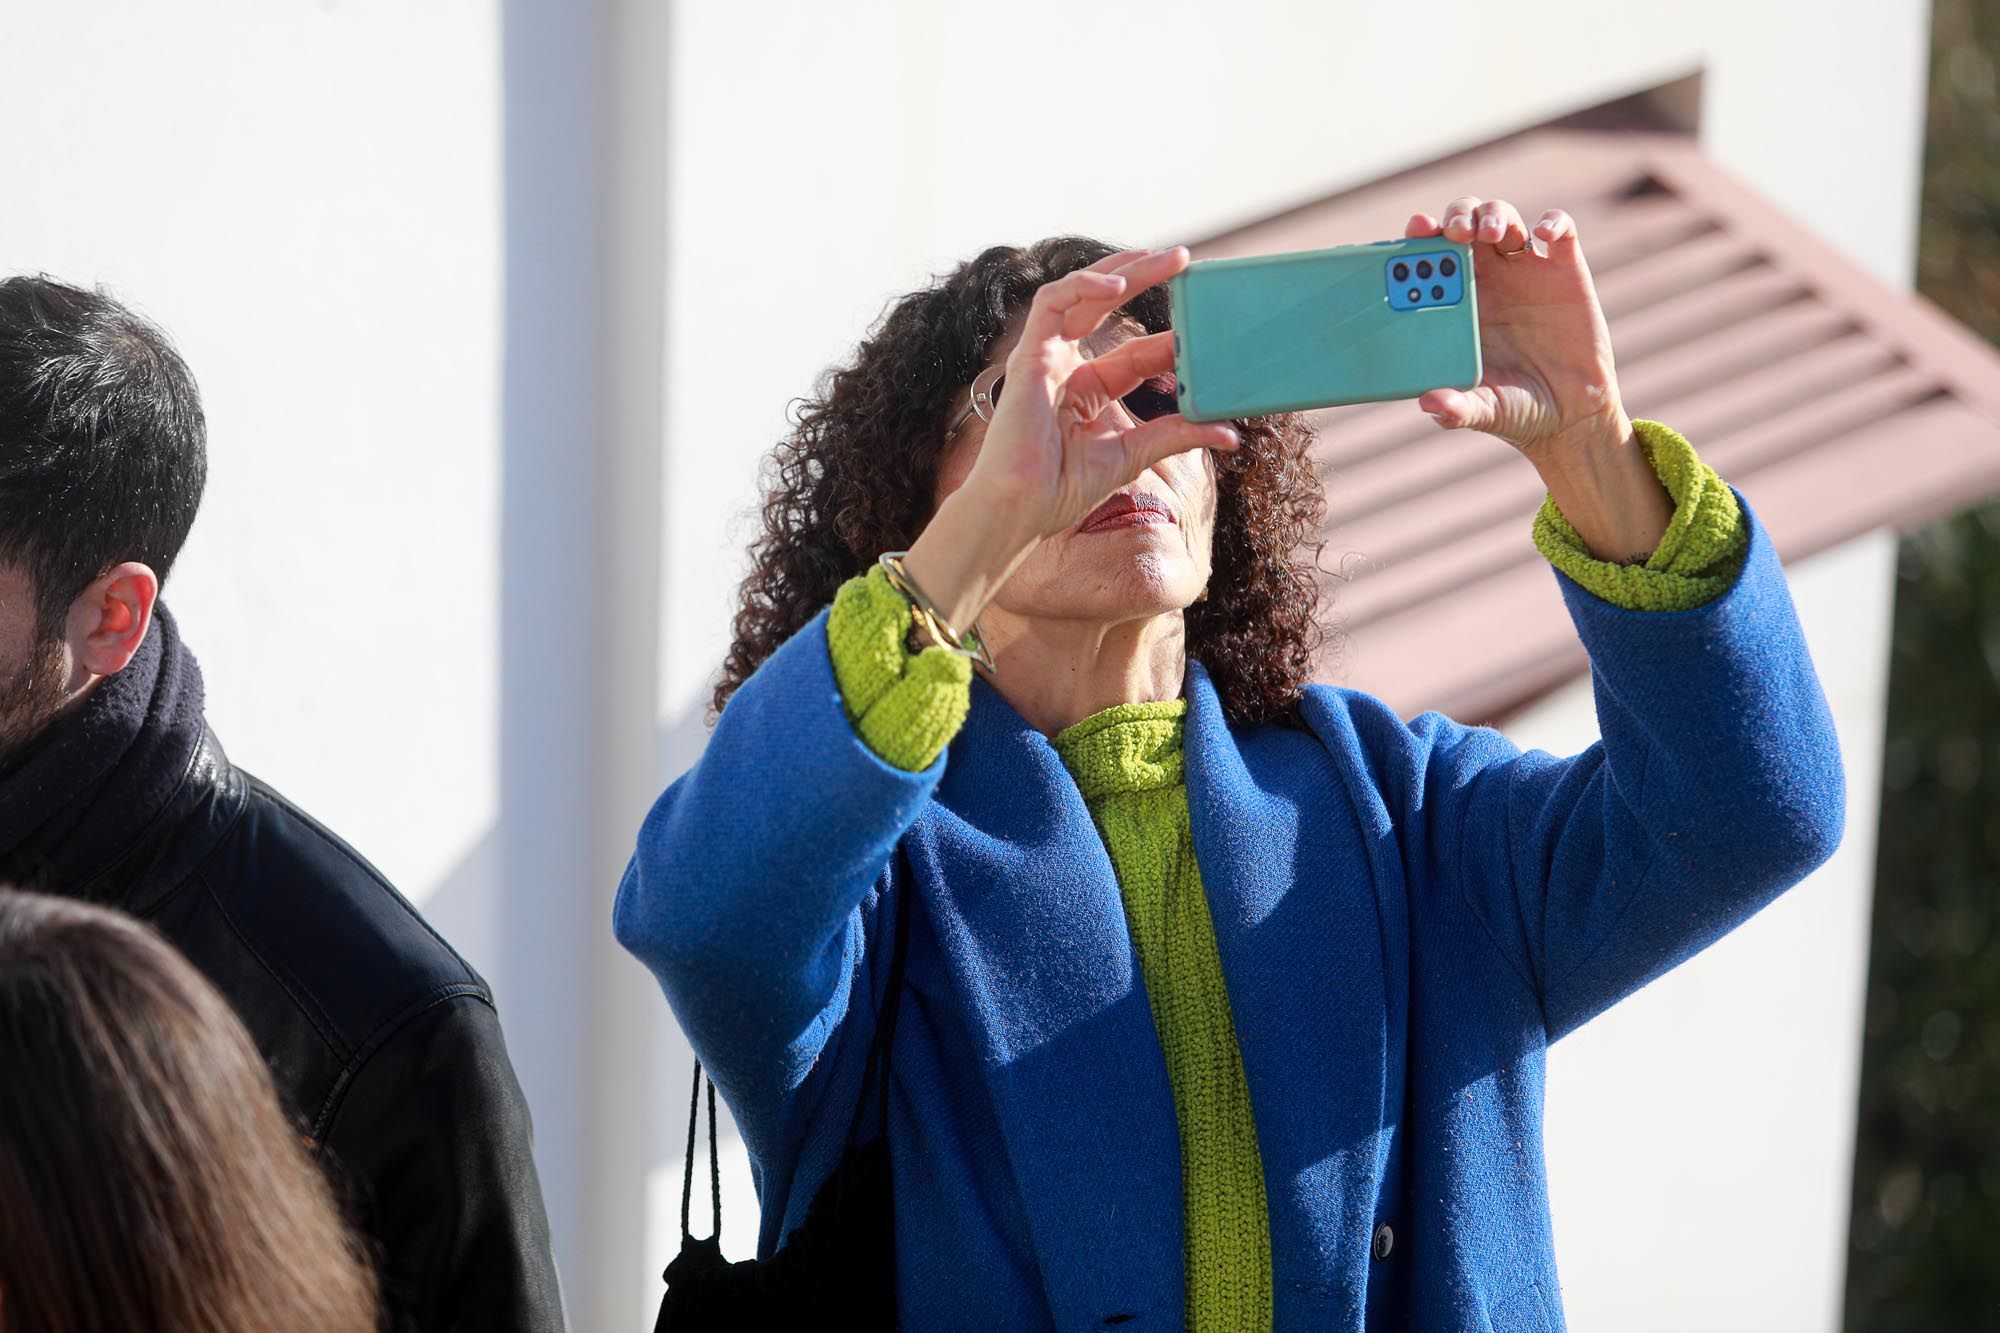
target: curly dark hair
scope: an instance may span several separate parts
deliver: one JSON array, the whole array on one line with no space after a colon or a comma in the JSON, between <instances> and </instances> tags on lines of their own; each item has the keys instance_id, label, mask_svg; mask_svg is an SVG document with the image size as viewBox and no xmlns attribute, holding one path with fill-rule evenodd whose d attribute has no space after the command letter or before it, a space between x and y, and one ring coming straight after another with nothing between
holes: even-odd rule
<instances>
[{"instance_id":1,"label":"curly dark hair","mask_svg":"<svg viewBox=\"0 0 2000 1333\"><path fill-rule=\"evenodd\" d=\"M987 363L993 346L1041 286L1116 252L1113 246L1087 238L1063 236L1021 248L991 247L932 286L896 301L848 365L827 372L815 397L797 405L795 430L769 457L762 532L752 547L753 568L742 584L733 640L712 703L717 713L757 667L833 598L841 583L869 568L881 551L909 548L932 513L937 469L945 435L965 403L965 387ZM1323 633L1318 617L1317 537L1326 511L1323 484L1308 456L1312 434L1301 416L1282 415L1237 422L1243 447L1217 456L1218 488L1210 596L1185 611L1187 652L1207 668L1231 721L1292 720ZM1123 310L1150 333L1170 327L1166 289L1158 286L1135 297Z\"/></svg>"}]
</instances>

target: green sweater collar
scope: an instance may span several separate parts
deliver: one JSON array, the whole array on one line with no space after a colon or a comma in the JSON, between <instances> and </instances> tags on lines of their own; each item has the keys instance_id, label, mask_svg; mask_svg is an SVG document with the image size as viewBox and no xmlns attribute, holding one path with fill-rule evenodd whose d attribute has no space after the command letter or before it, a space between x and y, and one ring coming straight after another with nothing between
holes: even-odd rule
<instances>
[{"instance_id":1,"label":"green sweater collar","mask_svg":"<svg viewBox=\"0 0 2000 1333\"><path fill-rule=\"evenodd\" d=\"M1052 743L1088 803L1109 795L1178 786L1183 782L1182 738L1187 705L1184 699L1118 705L1102 711L1059 732Z\"/></svg>"}]
</instances>

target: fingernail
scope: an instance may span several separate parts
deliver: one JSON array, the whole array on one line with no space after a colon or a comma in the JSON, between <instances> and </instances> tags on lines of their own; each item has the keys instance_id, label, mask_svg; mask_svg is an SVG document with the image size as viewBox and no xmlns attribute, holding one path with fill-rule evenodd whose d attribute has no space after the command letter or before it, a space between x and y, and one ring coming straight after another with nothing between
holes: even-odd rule
<instances>
[{"instance_id":1,"label":"fingernail","mask_svg":"<svg viewBox=\"0 0 2000 1333\"><path fill-rule=\"evenodd\" d=\"M1450 426L1450 420L1448 416L1442 413L1433 412L1427 414L1436 422L1442 426Z\"/></svg>"}]
</instances>

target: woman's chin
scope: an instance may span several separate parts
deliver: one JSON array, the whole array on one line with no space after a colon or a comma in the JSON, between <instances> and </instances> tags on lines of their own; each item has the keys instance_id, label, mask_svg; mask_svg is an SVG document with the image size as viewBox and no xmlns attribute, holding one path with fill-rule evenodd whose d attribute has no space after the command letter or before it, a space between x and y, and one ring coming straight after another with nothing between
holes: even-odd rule
<instances>
[{"instance_id":1,"label":"woman's chin","mask_svg":"<svg viewBox=\"0 0 2000 1333\"><path fill-rule=\"evenodd\" d=\"M1072 534L1044 544L1011 576L995 604L1008 613L1030 619L1111 624L1184 610L1202 594L1208 575L1207 564L1194 558L1177 526L1162 525L1148 536L1147 529L1132 529L1109 536Z\"/></svg>"},{"instance_id":2,"label":"woman's chin","mask_svg":"<svg viewBox=\"0 0 2000 1333\"><path fill-rule=\"evenodd\" d=\"M1183 550L1145 550L1127 553L1121 560L1105 562L1100 577L1078 580L1084 586L1099 590L1093 600L1102 600L1108 619L1121 619L1137 614L1161 614L1184 609L1198 597L1205 583L1201 574Z\"/></svg>"}]
</instances>

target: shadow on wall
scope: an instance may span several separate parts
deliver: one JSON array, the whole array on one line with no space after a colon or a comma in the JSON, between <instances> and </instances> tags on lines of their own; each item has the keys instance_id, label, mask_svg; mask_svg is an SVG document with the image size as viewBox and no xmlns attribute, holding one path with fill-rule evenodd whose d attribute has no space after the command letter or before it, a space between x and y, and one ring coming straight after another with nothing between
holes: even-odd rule
<instances>
[{"instance_id":1,"label":"shadow on wall","mask_svg":"<svg viewBox=\"0 0 2000 1333\"><path fill-rule=\"evenodd\" d=\"M573 1041L562 1031L529 1016L554 990L578 988L585 979L564 976L538 956L538 924L552 914L591 914L591 919L565 922L583 931L610 932L609 914L592 914L597 886L581 882L588 870L557 874L537 890L506 874L498 829L487 830L419 905L426 918L491 984L515 1065L523 1069L556 1064ZM668 1112L654 1115L647 1162L633 1164L634 1189L648 1170L683 1154L685 1129L678 1107L685 1101L692 1051L648 975L645 988L658 1006L651 1057L656 1089L651 1104ZM678 775L697 759L708 733L703 702L659 729L660 772ZM586 1182L558 1176L559 1160L537 1153L545 1191L570 1197ZM538 1142L546 1142L544 1108L525 1071L522 1075L537 1122ZM586 1127L591 1119L591 1097L585 1092L576 1107ZM643 968L637 961L621 954L621 966Z\"/></svg>"}]
</instances>

